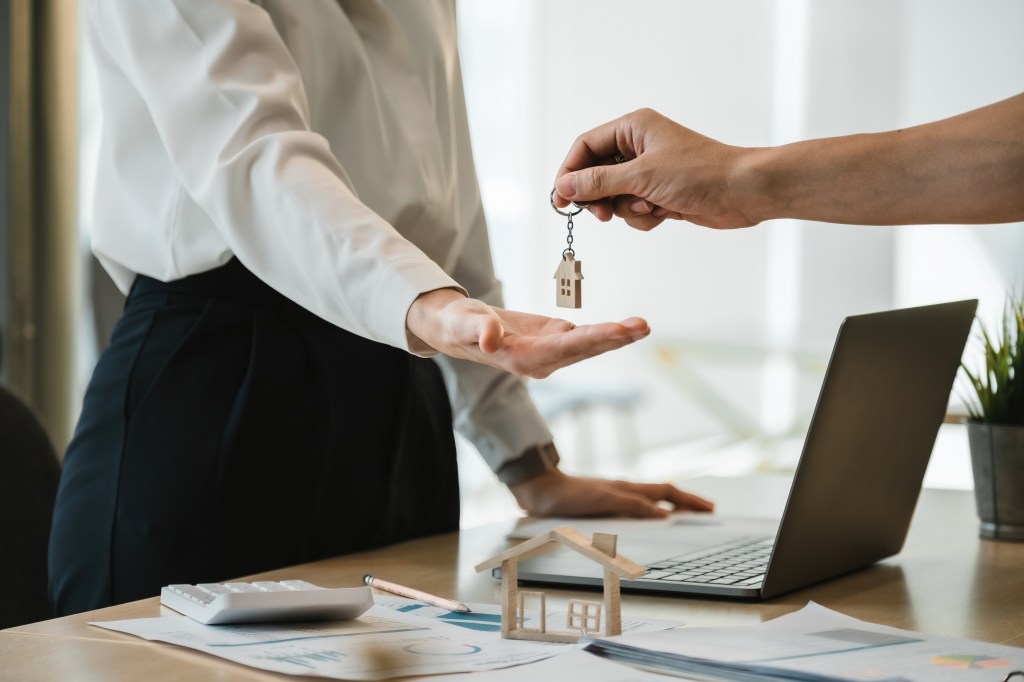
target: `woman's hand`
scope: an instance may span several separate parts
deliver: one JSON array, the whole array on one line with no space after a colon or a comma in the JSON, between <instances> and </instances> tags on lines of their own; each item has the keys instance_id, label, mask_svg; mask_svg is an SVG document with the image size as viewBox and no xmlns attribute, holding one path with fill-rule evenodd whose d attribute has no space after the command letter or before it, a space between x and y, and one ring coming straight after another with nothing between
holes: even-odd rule
<instances>
[{"instance_id":1,"label":"woman's hand","mask_svg":"<svg viewBox=\"0 0 1024 682\"><path fill-rule=\"evenodd\" d=\"M562 367L627 345L645 337L651 332L647 323L642 318L630 318L619 323L604 323L577 327L568 321L493 307L475 299L470 299L453 289L441 289L422 294L413 303L407 317L407 328L416 338L435 350L451 357L471 360L519 375L542 378Z\"/></svg>"},{"instance_id":2,"label":"woman's hand","mask_svg":"<svg viewBox=\"0 0 1024 682\"><path fill-rule=\"evenodd\" d=\"M512 485L510 489L520 506L531 515L542 516L624 516L644 518L659 518L667 516L669 512L659 502L666 503L676 510L713 511L713 502L683 491L668 483L650 484L570 476L555 468L534 478Z\"/></svg>"}]
</instances>

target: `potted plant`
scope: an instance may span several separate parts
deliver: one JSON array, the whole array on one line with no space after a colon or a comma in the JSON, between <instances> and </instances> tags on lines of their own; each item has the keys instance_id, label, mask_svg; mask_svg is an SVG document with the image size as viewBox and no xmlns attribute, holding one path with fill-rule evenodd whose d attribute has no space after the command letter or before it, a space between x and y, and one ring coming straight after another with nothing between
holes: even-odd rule
<instances>
[{"instance_id":1,"label":"potted plant","mask_svg":"<svg viewBox=\"0 0 1024 682\"><path fill-rule=\"evenodd\" d=\"M983 366L974 371L965 362L962 367L970 383L970 389L965 397L969 416L967 427L972 463L977 510L981 521L980 537L992 539L1024 541L1024 302L1011 297L1007 302L999 329L992 333L981 322L979 339L984 357Z\"/></svg>"}]
</instances>

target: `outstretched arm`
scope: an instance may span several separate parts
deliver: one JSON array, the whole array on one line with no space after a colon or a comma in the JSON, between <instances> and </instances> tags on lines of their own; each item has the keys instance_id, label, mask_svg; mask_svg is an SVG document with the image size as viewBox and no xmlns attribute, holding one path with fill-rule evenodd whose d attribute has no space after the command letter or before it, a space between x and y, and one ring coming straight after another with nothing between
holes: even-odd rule
<instances>
[{"instance_id":1,"label":"outstretched arm","mask_svg":"<svg viewBox=\"0 0 1024 682\"><path fill-rule=\"evenodd\" d=\"M1024 220L1024 98L1024 94L947 119L897 131L810 140L776 147L742 148L723 144L679 125L651 110L639 110L579 136L556 175L557 204L561 206L571 201L596 201L591 210L603 221L617 214L637 229L650 229L669 217L717 228L745 227L773 218L792 218L830 222L878 225L920 223L994 223ZM608 161L618 155L628 160L619 164Z\"/></svg>"}]
</instances>

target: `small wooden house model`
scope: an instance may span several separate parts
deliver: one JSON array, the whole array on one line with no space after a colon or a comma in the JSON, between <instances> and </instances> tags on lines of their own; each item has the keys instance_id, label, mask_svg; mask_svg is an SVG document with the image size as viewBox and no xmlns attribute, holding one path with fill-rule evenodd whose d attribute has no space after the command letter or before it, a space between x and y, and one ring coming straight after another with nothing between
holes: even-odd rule
<instances>
[{"instance_id":1,"label":"small wooden house model","mask_svg":"<svg viewBox=\"0 0 1024 682\"><path fill-rule=\"evenodd\" d=\"M581 292L581 285L583 277L581 270L581 262L575 260L572 253L564 253L554 276L556 283L556 306L567 308L581 308L582 299Z\"/></svg>"},{"instance_id":2,"label":"small wooden house model","mask_svg":"<svg viewBox=\"0 0 1024 682\"><path fill-rule=\"evenodd\" d=\"M595 532L592 538L569 526L562 526L525 542L477 565L476 572L501 567L501 630L503 638L573 643L578 641L582 632L607 636L621 634L620 593L620 577L635 579L647 572L644 567L618 554L616 550L617 535ZM581 553L604 568L603 602L569 599L566 631L547 631L546 622L545 596L543 592L518 590L518 561L548 553L562 547L566 547ZM527 604L531 599L539 604L539 618L535 627L525 626ZM602 607L604 612L604 631L601 633Z\"/></svg>"}]
</instances>

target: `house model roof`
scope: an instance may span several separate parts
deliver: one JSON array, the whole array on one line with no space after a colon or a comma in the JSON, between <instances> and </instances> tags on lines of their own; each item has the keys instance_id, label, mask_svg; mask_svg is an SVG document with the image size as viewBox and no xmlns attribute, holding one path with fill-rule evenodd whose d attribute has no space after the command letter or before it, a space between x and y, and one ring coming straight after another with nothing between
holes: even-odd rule
<instances>
[{"instance_id":1,"label":"house model roof","mask_svg":"<svg viewBox=\"0 0 1024 682\"><path fill-rule=\"evenodd\" d=\"M575 260L571 255L567 258L563 256L563 260L559 264L553 277L556 279L563 277L574 279L584 279L581 269L581 262Z\"/></svg>"},{"instance_id":2,"label":"house model roof","mask_svg":"<svg viewBox=\"0 0 1024 682\"><path fill-rule=\"evenodd\" d=\"M522 543L477 565L474 569L478 572L499 567L504 561L512 559L523 560L548 553L562 546L568 547L584 555L622 577L633 579L639 578L646 572L646 568L621 555L609 554L599 549L591 538L570 526L561 526ZM602 534L595 534L595 539Z\"/></svg>"}]
</instances>

